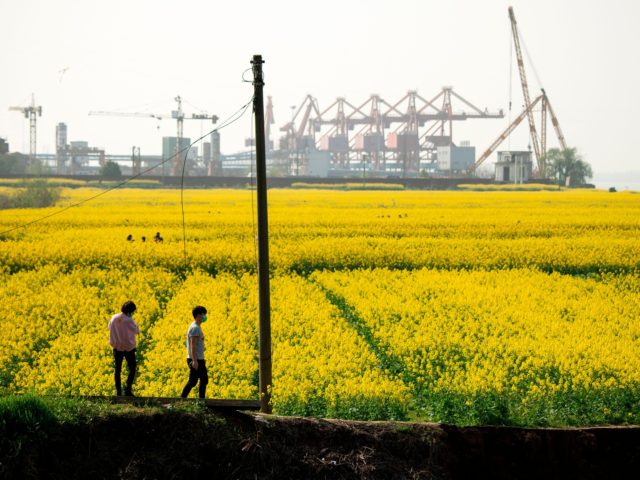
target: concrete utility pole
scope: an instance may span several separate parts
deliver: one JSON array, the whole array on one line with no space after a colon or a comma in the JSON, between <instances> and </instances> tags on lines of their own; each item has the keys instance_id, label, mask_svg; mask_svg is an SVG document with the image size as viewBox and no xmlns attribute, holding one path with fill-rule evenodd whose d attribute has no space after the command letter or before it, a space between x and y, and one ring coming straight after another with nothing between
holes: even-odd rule
<instances>
[{"instance_id":1,"label":"concrete utility pole","mask_svg":"<svg viewBox=\"0 0 640 480\"><path fill-rule=\"evenodd\" d=\"M251 62L254 78L254 92L253 107L255 119L256 163L257 185L258 229L258 271L259 293L259 384L261 408L262 413L272 413L271 398L272 372L270 309L269 259L268 240L266 161L265 129L263 97L263 89L264 85L262 67L263 61L261 55L254 55Z\"/></svg>"}]
</instances>

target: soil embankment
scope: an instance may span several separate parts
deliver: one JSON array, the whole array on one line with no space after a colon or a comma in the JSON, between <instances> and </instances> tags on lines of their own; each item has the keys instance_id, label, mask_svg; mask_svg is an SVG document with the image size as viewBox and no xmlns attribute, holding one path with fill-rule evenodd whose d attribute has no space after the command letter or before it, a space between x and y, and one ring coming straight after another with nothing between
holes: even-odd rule
<instances>
[{"instance_id":1,"label":"soil embankment","mask_svg":"<svg viewBox=\"0 0 640 480\"><path fill-rule=\"evenodd\" d=\"M524 429L505 427L458 427L430 424L336 421L305 418L268 417L258 415L169 412L165 413L121 415L93 420L85 424L58 426L44 438L13 452L1 452L0 478L97 478L150 479L178 478L265 479L446 479L486 478L497 479L553 479L637 478L640 465L640 427L610 427L575 429Z\"/></svg>"}]
</instances>

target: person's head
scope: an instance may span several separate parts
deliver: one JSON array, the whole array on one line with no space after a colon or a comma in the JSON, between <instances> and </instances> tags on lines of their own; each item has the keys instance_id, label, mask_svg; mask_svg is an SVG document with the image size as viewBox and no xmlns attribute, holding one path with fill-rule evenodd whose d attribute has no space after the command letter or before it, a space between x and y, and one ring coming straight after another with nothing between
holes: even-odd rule
<instances>
[{"instance_id":1,"label":"person's head","mask_svg":"<svg viewBox=\"0 0 640 480\"><path fill-rule=\"evenodd\" d=\"M130 316L135 312L137 308L134 302L129 300L124 303L121 308L122 313L126 314L126 315Z\"/></svg>"},{"instance_id":2,"label":"person's head","mask_svg":"<svg viewBox=\"0 0 640 480\"><path fill-rule=\"evenodd\" d=\"M201 322L206 321L206 315L207 311L205 307L203 306L197 306L193 308L192 313L194 320Z\"/></svg>"}]
</instances>

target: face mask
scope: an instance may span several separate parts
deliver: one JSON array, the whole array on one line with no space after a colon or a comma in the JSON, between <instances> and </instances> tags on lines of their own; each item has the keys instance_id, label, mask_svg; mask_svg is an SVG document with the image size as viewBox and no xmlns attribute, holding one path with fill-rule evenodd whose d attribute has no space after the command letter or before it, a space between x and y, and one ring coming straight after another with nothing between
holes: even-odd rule
<instances>
[{"instance_id":1,"label":"face mask","mask_svg":"<svg viewBox=\"0 0 640 480\"><path fill-rule=\"evenodd\" d=\"M202 318L201 322L204 323L206 322L208 318L207 315L204 315Z\"/></svg>"}]
</instances>

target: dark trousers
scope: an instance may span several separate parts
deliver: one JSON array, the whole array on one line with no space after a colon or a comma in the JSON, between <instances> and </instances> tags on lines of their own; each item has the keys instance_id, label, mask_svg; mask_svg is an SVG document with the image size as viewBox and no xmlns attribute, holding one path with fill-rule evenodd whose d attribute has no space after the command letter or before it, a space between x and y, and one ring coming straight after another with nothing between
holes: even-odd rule
<instances>
[{"instance_id":1,"label":"dark trousers","mask_svg":"<svg viewBox=\"0 0 640 480\"><path fill-rule=\"evenodd\" d=\"M208 375L205 360L198 360L198 366L197 370L192 367L192 359L188 358L187 362L189 369L189 379L182 392L181 397L185 399L200 380L199 389L199 398L205 398L206 388L208 381Z\"/></svg>"},{"instance_id":2,"label":"dark trousers","mask_svg":"<svg viewBox=\"0 0 640 480\"><path fill-rule=\"evenodd\" d=\"M122 395L121 382L121 375L123 359L126 359L128 370L128 375L125 390L125 394L131 394L131 391L137 367L135 351L136 352L135 347L132 351L125 351L113 350L115 363L115 372L114 376L117 395Z\"/></svg>"}]
</instances>

